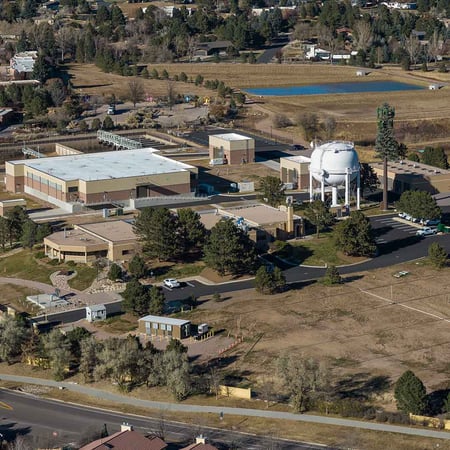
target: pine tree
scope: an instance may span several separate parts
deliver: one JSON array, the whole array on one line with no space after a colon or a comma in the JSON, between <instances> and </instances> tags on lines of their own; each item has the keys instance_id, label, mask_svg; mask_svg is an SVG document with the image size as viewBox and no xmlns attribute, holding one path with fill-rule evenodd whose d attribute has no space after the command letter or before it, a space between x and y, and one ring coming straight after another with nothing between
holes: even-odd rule
<instances>
[{"instance_id":1,"label":"pine tree","mask_svg":"<svg viewBox=\"0 0 450 450\"><path fill-rule=\"evenodd\" d=\"M404 372L398 380L395 386L394 394L397 404L398 409L407 413L418 414L423 414L427 406L426 399L426 389L422 382L412 371L409 370Z\"/></svg>"},{"instance_id":2,"label":"pine tree","mask_svg":"<svg viewBox=\"0 0 450 450\"><path fill-rule=\"evenodd\" d=\"M399 147L398 143L395 139L393 129L395 113L395 109L387 103L385 103L377 109L378 128L375 145L375 149L379 157L383 159L383 210L388 210L388 173L387 169L388 161L396 159L398 156Z\"/></svg>"},{"instance_id":3,"label":"pine tree","mask_svg":"<svg viewBox=\"0 0 450 450\"><path fill-rule=\"evenodd\" d=\"M428 258L432 265L438 268L442 268L446 266L448 257L447 251L437 242L432 242L428 248Z\"/></svg>"},{"instance_id":4,"label":"pine tree","mask_svg":"<svg viewBox=\"0 0 450 450\"><path fill-rule=\"evenodd\" d=\"M218 272L222 276L228 273L234 275L245 273L252 273L255 268L257 257L254 243L251 241L246 232L236 226L231 219L222 219L212 229L209 237L204 247L204 258L207 265Z\"/></svg>"},{"instance_id":5,"label":"pine tree","mask_svg":"<svg viewBox=\"0 0 450 450\"><path fill-rule=\"evenodd\" d=\"M354 211L347 220L341 222L336 226L335 235L336 246L346 254L352 256L372 256L376 249L372 228L370 222L364 214L360 211Z\"/></svg>"}]
</instances>

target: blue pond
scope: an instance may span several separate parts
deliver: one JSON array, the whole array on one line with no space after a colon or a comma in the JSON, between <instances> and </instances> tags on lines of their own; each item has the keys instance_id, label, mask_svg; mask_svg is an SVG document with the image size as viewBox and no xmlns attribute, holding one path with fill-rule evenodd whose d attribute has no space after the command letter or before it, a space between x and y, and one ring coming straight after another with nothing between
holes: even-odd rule
<instances>
[{"instance_id":1,"label":"blue pond","mask_svg":"<svg viewBox=\"0 0 450 450\"><path fill-rule=\"evenodd\" d=\"M337 94L357 93L366 92L387 92L392 91L421 90L425 87L394 81L369 81L367 82L348 82L298 86L285 87L263 88L246 89L246 92L261 96L287 96L310 95Z\"/></svg>"}]
</instances>

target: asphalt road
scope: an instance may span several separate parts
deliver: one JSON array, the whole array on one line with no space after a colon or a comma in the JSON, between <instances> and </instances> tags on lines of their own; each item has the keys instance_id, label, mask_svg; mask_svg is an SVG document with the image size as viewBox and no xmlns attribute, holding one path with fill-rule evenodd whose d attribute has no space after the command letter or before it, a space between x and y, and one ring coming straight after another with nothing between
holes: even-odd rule
<instances>
[{"instance_id":1,"label":"asphalt road","mask_svg":"<svg viewBox=\"0 0 450 450\"><path fill-rule=\"evenodd\" d=\"M392 266L404 262L411 261L426 256L431 242L436 241L450 253L450 235L431 236L424 238L415 237L417 229L412 225L398 222L394 220L395 214L383 216L378 216L370 219L377 241L379 253L377 257L368 260L359 264L341 267L339 271L344 275L380 268ZM212 295L216 292L222 294L239 290L250 289L254 287L253 279L213 285L205 285L196 281L191 281L182 284L181 288L173 289L163 288L167 301L187 299L191 296L199 297ZM308 281L317 279L323 276L326 268L300 266L286 267L284 273L291 288L300 288Z\"/></svg>"},{"instance_id":2,"label":"asphalt road","mask_svg":"<svg viewBox=\"0 0 450 450\"><path fill-rule=\"evenodd\" d=\"M205 427L200 424L196 424L194 419L191 424L162 420L163 414L159 417L148 417L124 414L43 399L35 396L23 394L1 389L0 394L0 401L13 409L1 409L1 417L0 430L6 440L11 441L16 435L31 436L36 446L39 442L41 448L51 448L55 445L66 445L78 443L81 437L86 437L92 432L102 430L105 423L110 434L120 430L120 425L125 422L133 425L135 430L144 434L160 434L162 427L165 432L165 439L169 442L179 442L187 445L193 442L194 438L200 434L206 435L211 442L226 444L237 444L239 449L266 449L270 448L287 450L300 449L324 449L328 447L294 441L283 440L276 437L276 429L268 431L267 436L259 436L233 431L223 430Z\"/></svg>"}]
</instances>

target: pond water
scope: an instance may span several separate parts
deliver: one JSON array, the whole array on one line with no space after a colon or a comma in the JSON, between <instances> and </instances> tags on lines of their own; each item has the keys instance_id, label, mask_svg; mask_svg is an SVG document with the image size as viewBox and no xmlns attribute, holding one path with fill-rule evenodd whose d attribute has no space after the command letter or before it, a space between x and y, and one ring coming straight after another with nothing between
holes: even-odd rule
<instances>
[{"instance_id":1,"label":"pond water","mask_svg":"<svg viewBox=\"0 0 450 450\"><path fill-rule=\"evenodd\" d=\"M339 94L370 92L384 92L395 91L418 90L426 89L425 87L411 84L394 81L368 81L366 82L351 82L333 83L310 85L284 87L262 88L246 89L245 91L251 94L262 96L287 96L310 95Z\"/></svg>"}]
</instances>

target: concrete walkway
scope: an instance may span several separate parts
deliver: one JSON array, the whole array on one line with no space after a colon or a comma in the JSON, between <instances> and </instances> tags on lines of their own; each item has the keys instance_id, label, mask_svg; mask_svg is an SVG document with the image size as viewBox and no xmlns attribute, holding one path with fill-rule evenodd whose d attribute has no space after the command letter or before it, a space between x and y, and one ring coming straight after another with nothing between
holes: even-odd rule
<instances>
[{"instance_id":1,"label":"concrete walkway","mask_svg":"<svg viewBox=\"0 0 450 450\"><path fill-rule=\"evenodd\" d=\"M58 388L62 387L71 391L123 404L127 404L132 406L169 411L177 411L191 413L210 413L219 414L219 413L250 417L261 417L270 419L289 420L299 422L315 423L334 426L342 426L382 432L389 432L440 439L450 440L450 433L441 431L437 431L428 429L389 425L380 423L368 422L331 417L264 410L241 408L196 405L181 403L173 403L144 400L89 387L68 382L58 382L51 380L4 374L0 374L1 381L9 381L53 387Z\"/></svg>"}]
</instances>

